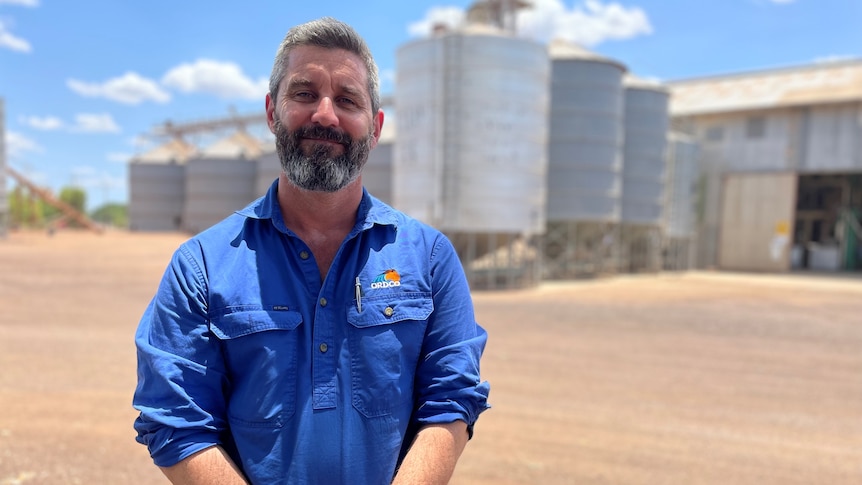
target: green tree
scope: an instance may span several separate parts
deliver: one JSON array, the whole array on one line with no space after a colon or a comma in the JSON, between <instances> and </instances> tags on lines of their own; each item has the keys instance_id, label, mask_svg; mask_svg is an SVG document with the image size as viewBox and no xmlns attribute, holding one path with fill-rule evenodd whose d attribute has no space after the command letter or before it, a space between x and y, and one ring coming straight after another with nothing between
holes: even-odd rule
<instances>
[{"instance_id":1,"label":"green tree","mask_svg":"<svg viewBox=\"0 0 862 485\"><path fill-rule=\"evenodd\" d=\"M87 195L83 188L72 186L68 186L61 188L58 199L72 207L82 214L86 214L85 208ZM52 207L51 216L51 220L55 217L62 217L64 214L60 211ZM70 220L66 222L73 227L81 227L78 223L73 220Z\"/></svg>"},{"instance_id":2,"label":"green tree","mask_svg":"<svg viewBox=\"0 0 862 485\"><path fill-rule=\"evenodd\" d=\"M31 196L30 192L20 186L16 186L9 195L9 213L10 221L13 226L26 227L40 227L44 225L45 219L45 204L40 200Z\"/></svg>"},{"instance_id":3,"label":"green tree","mask_svg":"<svg viewBox=\"0 0 862 485\"><path fill-rule=\"evenodd\" d=\"M128 227L128 220L127 205L116 203L107 203L90 212L90 218L100 223L123 228Z\"/></svg>"},{"instance_id":4,"label":"green tree","mask_svg":"<svg viewBox=\"0 0 862 485\"><path fill-rule=\"evenodd\" d=\"M87 196L85 190L79 187L69 186L62 188L59 197L60 200L71 206L80 212L85 213L86 200Z\"/></svg>"}]
</instances>

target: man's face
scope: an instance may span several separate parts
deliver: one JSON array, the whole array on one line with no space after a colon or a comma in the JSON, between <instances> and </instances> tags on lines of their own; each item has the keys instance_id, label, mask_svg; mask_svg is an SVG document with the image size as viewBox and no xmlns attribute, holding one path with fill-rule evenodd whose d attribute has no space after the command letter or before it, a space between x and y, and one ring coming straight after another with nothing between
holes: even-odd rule
<instances>
[{"instance_id":1,"label":"man's face","mask_svg":"<svg viewBox=\"0 0 862 485\"><path fill-rule=\"evenodd\" d=\"M372 133L358 140L353 140L349 135L333 128L315 125L300 127L290 133L279 119L275 120L276 148L283 170L291 182L299 188L312 191L335 192L357 180L366 161L375 140ZM331 143L337 143L343 146L342 150L337 150ZM303 145L303 140L319 140L317 142Z\"/></svg>"},{"instance_id":2,"label":"man's face","mask_svg":"<svg viewBox=\"0 0 862 485\"><path fill-rule=\"evenodd\" d=\"M276 147L287 178L299 188L316 191L335 192L357 180L372 148L376 145L382 123L382 114L372 115L370 97L367 91L367 75L364 65L359 57L345 51L311 46L295 48L290 54L285 76L281 83L277 101L267 97L267 112L271 129L276 136Z\"/></svg>"}]
</instances>

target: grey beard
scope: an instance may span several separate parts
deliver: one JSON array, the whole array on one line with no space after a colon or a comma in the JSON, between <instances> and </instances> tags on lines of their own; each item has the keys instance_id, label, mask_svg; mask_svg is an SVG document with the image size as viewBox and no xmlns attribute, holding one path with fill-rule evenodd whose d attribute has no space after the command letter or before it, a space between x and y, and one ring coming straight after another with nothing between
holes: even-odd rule
<instances>
[{"instance_id":1,"label":"grey beard","mask_svg":"<svg viewBox=\"0 0 862 485\"><path fill-rule=\"evenodd\" d=\"M299 188L311 191L336 192L357 180L369 155L373 141L372 133L362 139L355 141L347 134L333 129L317 126L299 128L289 133L279 120L275 120L276 142L276 149L284 172L291 183ZM306 136L330 140L346 146L343 154L335 156L331 155L331 147L325 144L314 145L311 153L305 154L299 144L301 139Z\"/></svg>"}]
</instances>

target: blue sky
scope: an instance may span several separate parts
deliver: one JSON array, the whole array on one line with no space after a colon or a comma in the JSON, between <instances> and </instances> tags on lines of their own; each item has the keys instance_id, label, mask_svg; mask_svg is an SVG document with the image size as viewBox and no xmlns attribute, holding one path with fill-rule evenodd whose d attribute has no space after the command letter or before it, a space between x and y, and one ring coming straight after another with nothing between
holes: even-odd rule
<instances>
[{"instance_id":1,"label":"blue sky","mask_svg":"<svg viewBox=\"0 0 862 485\"><path fill-rule=\"evenodd\" d=\"M289 26L327 14L352 24L367 40L381 69L384 94L394 91L395 55L398 46L426 34L432 22L457 23L472 0L406 1L383 0L298 2L282 1L243 1L0 0L0 96L6 100L6 142L9 164L42 185L56 190L71 183L87 188L90 209L106 202L127 202L126 159L148 149L143 136L168 119L178 122L225 116L232 110L244 114L261 112L275 49ZM522 35L543 42L561 36L621 62L638 76L667 80L804 64L842 58L862 58L862 0L630 0L612 1L532 0L534 8L519 19Z\"/></svg>"}]
</instances>

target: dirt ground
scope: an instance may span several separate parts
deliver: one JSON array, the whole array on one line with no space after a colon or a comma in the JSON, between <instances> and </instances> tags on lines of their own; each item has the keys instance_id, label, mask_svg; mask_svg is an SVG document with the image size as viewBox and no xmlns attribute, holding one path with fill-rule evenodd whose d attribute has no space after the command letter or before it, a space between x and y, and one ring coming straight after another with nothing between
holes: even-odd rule
<instances>
[{"instance_id":1,"label":"dirt ground","mask_svg":"<svg viewBox=\"0 0 862 485\"><path fill-rule=\"evenodd\" d=\"M490 333L482 374L492 383L491 410L482 416L455 473L452 484L585 484L846 485L862 483L862 278L793 275L781 276L691 272L547 284L537 289L474 294L478 318ZM0 243L0 484L167 484L134 437L131 396L136 381L133 332L171 253L184 237L178 234L80 233L65 230L50 237L43 233L13 233Z\"/></svg>"}]
</instances>

